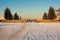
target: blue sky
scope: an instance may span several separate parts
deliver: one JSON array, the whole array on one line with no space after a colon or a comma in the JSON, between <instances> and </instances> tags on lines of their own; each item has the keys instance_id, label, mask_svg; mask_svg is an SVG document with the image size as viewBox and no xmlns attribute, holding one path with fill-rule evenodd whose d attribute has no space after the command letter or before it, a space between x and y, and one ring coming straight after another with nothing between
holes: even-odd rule
<instances>
[{"instance_id":1,"label":"blue sky","mask_svg":"<svg viewBox=\"0 0 60 40\"><path fill-rule=\"evenodd\" d=\"M47 12L50 6L54 7L55 9L60 8L60 0L0 0L0 16L3 16L4 15L4 11L6 7L10 8L12 14L14 14L16 11L18 15L21 16L30 16L35 17L42 16L44 12Z\"/></svg>"}]
</instances>

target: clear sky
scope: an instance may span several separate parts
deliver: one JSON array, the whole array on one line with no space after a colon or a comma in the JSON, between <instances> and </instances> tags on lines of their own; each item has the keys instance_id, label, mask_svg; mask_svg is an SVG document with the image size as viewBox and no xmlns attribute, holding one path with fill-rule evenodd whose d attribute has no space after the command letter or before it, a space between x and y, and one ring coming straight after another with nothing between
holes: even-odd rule
<instances>
[{"instance_id":1,"label":"clear sky","mask_svg":"<svg viewBox=\"0 0 60 40\"><path fill-rule=\"evenodd\" d=\"M42 16L44 12L47 12L50 6L54 7L55 8L60 8L60 0L0 0L0 16L3 16L5 8L7 7L10 8L12 14L15 14L13 13L17 12L19 16L30 16L35 17Z\"/></svg>"}]
</instances>

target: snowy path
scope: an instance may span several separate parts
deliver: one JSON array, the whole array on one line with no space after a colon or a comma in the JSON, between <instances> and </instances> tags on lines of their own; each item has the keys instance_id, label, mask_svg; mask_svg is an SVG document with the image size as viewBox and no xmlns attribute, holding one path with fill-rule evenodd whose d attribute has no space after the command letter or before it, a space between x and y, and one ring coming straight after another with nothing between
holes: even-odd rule
<instances>
[{"instance_id":1,"label":"snowy path","mask_svg":"<svg viewBox=\"0 0 60 40\"><path fill-rule=\"evenodd\" d=\"M0 24L0 40L60 40L60 23L11 23L9 24L5 23L7 24L1 23Z\"/></svg>"}]
</instances>

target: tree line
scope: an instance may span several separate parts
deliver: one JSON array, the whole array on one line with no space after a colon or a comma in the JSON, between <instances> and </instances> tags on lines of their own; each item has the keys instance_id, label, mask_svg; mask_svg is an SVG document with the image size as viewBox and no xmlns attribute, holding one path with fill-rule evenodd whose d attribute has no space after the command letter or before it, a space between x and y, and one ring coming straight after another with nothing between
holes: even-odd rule
<instances>
[{"instance_id":1,"label":"tree line","mask_svg":"<svg viewBox=\"0 0 60 40\"><path fill-rule=\"evenodd\" d=\"M50 7L48 13L45 12L43 16L43 20L52 20L57 18L57 14L56 16L55 11L53 7Z\"/></svg>"},{"instance_id":2,"label":"tree line","mask_svg":"<svg viewBox=\"0 0 60 40\"><path fill-rule=\"evenodd\" d=\"M16 12L13 16L11 13L11 12L9 8L6 8L4 12L4 18L7 20L21 20L22 19L21 15L19 18L19 14L18 16Z\"/></svg>"},{"instance_id":3,"label":"tree line","mask_svg":"<svg viewBox=\"0 0 60 40\"><path fill-rule=\"evenodd\" d=\"M21 20L22 19L21 15L19 18L19 14L18 16L16 12L13 16L11 13L10 9L8 8L6 8L4 12L4 18L7 20ZM57 18L56 13L55 15L55 11L53 7L50 7L47 14L46 12L45 12L42 19L45 20L52 20Z\"/></svg>"}]
</instances>

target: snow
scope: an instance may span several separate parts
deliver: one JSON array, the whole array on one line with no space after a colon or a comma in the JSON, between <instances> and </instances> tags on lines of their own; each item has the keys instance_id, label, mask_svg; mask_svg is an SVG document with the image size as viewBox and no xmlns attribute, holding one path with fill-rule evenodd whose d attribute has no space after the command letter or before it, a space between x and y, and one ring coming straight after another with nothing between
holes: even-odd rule
<instances>
[{"instance_id":1,"label":"snow","mask_svg":"<svg viewBox=\"0 0 60 40\"><path fill-rule=\"evenodd\" d=\"M0 23L0 40L60 40L60 23L58 22L54 22L56 23Z\"/></svg>"}]
</instances>

